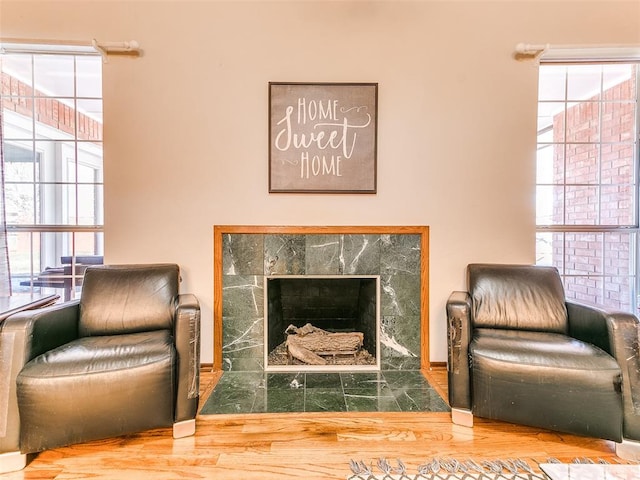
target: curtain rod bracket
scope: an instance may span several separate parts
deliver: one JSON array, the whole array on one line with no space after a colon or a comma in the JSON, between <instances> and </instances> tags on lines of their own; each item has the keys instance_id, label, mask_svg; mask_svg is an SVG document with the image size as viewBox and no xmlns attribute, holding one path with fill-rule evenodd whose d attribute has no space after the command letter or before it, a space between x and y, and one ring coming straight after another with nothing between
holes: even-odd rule
<instances>
[{"instance_id":1,"label":"curtain rod bracket","mask_svg":"<svg viewBox=\"0 0 640 480\"><path fill-rule=\"evenodd\" d=\"M518 43L515 48L515 54L516 58L521 59L532 59L539 62L540 57L550 48L550 44L532 44Z\"/></svg>"},{"instance_id":2,"label":"curtain rod bracket","mask_svg":"<svg viewBox=\"0 0 640 480\"><path fill-rule=\"evenodd\" d=\"M140 49L139 44L136 40L121 42L99 42L95 39L92 39L92 46L101 54L104 63L107 63L107 56L110 54L117 54L140 55Z\"/></svg>"},{"instance_id":3,"label":"curtain rod bracket","mask_svg":"<svg viewBox=\"0 0 640 480\"><path fill-rule=\"evenodd\" d=\"M107 55L107 51L99 44L98 43L96 39L92 39L92 46L99 52L102 57L104 63L108 63Z\"/></svg>"}]
</instances>

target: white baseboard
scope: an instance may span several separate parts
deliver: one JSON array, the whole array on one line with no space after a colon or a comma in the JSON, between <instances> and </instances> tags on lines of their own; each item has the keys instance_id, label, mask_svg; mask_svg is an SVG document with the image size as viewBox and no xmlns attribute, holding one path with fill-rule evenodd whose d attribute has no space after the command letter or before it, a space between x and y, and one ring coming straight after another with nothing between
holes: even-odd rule
<instances>
[{"instance_id":1,"label":"white baseboard","mask_svg":"<svg viewBox=\"0 0 640 480\"><path fill-rule=\"evenodd\" d=\"M0 474L22 470L26 465L26 455L19 452L8 452L0 454Z\"/></svg>"}]
</instances>

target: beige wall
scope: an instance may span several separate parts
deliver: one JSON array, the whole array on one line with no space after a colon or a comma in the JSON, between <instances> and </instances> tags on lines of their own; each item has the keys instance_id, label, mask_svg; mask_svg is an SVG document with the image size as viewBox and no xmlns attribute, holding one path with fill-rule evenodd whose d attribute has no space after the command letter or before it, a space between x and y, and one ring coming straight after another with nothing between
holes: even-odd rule
<instances>
[{"instance_id":1,"label":"beige wall","mask_svg":"<svg viewBox=\"0 0 640 480\"><path fill-rule=\"evenodd\" d=\"M212 362L213 257L212 228L214 224L332 225L429 225L431 229L430 284L431 361L446 361L445 301L451 290L464 288L464 270L468 262L534 262L534 175L537 70L532 63L514 61L512 54L517 42L563 44L640 43L640 2L516 1L414 1L390 2L290 1L229 2L213 1L45 2L0 1L0 36L5 37L107 41L138 40L145 53L140 59L111 58L104 68L105 130L106 262L173 261L183 268L183 289L199 296L203 311L203 362ZM267 141L268 81L379 82L378 189L377 195L289 195L268 193Z\"/></svg>"}]
</instances>

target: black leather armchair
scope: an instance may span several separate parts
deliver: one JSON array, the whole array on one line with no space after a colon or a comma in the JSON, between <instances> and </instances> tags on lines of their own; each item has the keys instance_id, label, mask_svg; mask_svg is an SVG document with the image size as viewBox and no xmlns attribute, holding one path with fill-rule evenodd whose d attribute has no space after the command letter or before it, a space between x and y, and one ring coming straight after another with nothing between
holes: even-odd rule
<instances>
[{"instance_id":1,"label":"black leather armchair","mask_svg":"<svg viewBox=\"0 0 640 480\"><path fill-rule=\"evenodd\" d=\"M640 363L638 345L638 319L631 314L613 313L566 301L560 276L554 267L513 265L471 264L468 268L468 292L453 292L447 302L448 332L448 370L449 402L452 409L452 422L473 427L473 416L482 417L615 441L618 457L640 460L640 383Z\"/></svg>"},{"instance_id":2,"label":"black leather armchair","mask_svg":"<svg viewBox=\"0 0 640 480\"><path fill-rule=\"evenodd\" d=\"M133 433L154 428L173 426L173 436L177 438L194 434L199 394L200 307L194 295L179 293L179 267L173 264L93 266L86 269L81 299L10 316L0 327L0 472L21 469L26 463L26 454L71 444Z\"/></svg>"}]
</instances>

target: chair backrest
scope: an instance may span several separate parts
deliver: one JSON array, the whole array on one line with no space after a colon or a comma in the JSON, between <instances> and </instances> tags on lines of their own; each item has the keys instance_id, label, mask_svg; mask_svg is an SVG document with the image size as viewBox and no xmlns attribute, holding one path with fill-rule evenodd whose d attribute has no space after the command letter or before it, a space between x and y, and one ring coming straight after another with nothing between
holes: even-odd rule
<instances>
[{"instance_id":1,"label":"chair backrest","mask_svg":"<svg viewBox=\"0 0 640 480\"><path fill-rule=\"evenodd\" d=\"M80 303L80 312L79 331L81 336L108 335L163 329L171 329L173 325L175 302L179 286L179 266L174 264L151 264L147 265L115 265L91 266L86 269Z\"/></svg>"},{"instance_id":2,"label":"chair backrest","mask_svg":"<svg viewBox=\"0 0 640 480\"><path fill-rule=\"evenodd\" d=\"M553 267L523 265L471 264L467 268L469 293L472 299L473 325L477 328L501 328L566 333L568 329L567 313L564 295L564 289L557 269Z\"/></svg>"}]
</instances>

